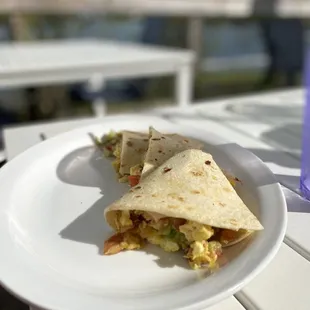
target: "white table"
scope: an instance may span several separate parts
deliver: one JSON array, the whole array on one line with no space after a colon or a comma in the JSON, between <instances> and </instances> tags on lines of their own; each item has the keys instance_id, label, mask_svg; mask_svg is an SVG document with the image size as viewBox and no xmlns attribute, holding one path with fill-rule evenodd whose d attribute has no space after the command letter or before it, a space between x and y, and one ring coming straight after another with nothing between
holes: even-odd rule
<instances>
[{"instance_id":1,"label":"white table","mask_svg":"<svg viewBox=\"0 0 310 310\"><path fill-rule=\"evenodd\" d=\"M206 1L200 0L91 0L78 2L73 0L59 1L54 1L22 0L18 1L8 0L2 0L0 10L3 13L17 13L15 12L30 13L71 14L88 12L128 14L163 15L197 16L226 17L248 17L254 15L260 15L264 16L273 14L282 17L309 17L310 11L309 0L280 0L276 1L270 0L256 0L252 1L246 0L210 0Z\"/></svg>"},{"instance_id":2,"label":"white table","mask_svg":"<svg viewBox=\"0 0 310 310\"><path fill-rule=\"evenodd\" d=\"M94 12L104 14L147 15L164 16L176 16L189 17L189 25L187 35L187 40L188 46L199 56L202 49L203 18L236 18L265 17L273 16L277 18L309 18L310 14L310 4L309 0L210 0L206 1L202 0L98 0L78 1L72 0L60 1L16 0L1 0L0 12L12 14L11 24L18 34L25 26L21 18L21 14L80 14Z\"/></svg>"},{"instance_id":3,"label":"white table","mask_svg":"<svg viewBox=\"0 0 310 310\"><path fill-rule=\"evenodd\" d=\"M192 69L195 55L190 51L185 50L154 47L136 44L97 40L69 40L67 41L45 41L37 43L20 43L0 44L0 88L33 86L69 83L87 81L89 90L95 93L101 91L107 79L131 77L159 76L169 74L176 74L176 101L179 106L186 106L191 102L192 82ZM93 103L93 109L96 116L103 116L105 112L105 104L103 99L96 99Z\"/></svg>"},{"instance_id":4,"label":"white table","mask_svg":"<svg viewBox=\"0 0 310 310\"><path fill-rule=\"evenodd\" d=\"M216 101L206 102L182 109L170 108L152 111L151 113L159 115L174 122L188 125L199 129L213 131L222 136L238 143L258 155L272 170L280 182L297 192L300 172L299 168L301 111L303 99L303 90L295 90ZM309 280L310 276L310 213L289 212L288 227L285 240L281 247L279 252L269 266L241 291L221 303L209 308L211 310L310 310ZM40 133L44 133L47 138L72 128L85 125L95 121L94 119L85 119L78 121L46 124L8 129L4 131L5 143L8 159L11 159L25 149L40 142ZM289 203L289 208L297 210L300 204L296 201Z\"/></svg>"}]
</instances>

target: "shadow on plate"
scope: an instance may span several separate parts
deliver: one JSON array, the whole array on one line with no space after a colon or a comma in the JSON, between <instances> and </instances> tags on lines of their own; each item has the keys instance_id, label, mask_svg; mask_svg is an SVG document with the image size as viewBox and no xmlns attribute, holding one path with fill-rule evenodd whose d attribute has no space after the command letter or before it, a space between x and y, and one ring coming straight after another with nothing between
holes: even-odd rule
<instances>
[{"instance_id":1,"label":"shadow on plate","mask_svg":"<svg viewBox=\"0 0 310 310\"><path fill-rule=\"evenodd\" d=\"M295 153L295 157L296 155L297 157L301 150L301 123L287 123L287 124L274 128L271 130L262 133L261 137L266 141L280 146ZM282 134L285 133L287 134Z\"/></svg>"},{"instance_id":2,"label":"shadow on plate","mask_svg":"<svg viewBox=\"0 0 310 310\"><path fill-rule=\"evenodd\" d=\"M231 104L226 107L227 110L240 115L247 116L253 119L261 118L264 119L268 116L268 118L272 118L281 119L289 118L290 120L295 119L299 121L302 117L302 110L301 106L296 108L295 106L286 106L275 104L266 104L262 105L258 100L257 102L253 101L252 103L240 104Z\"/></svg>"},{"instance_id":3,"label":"shadow on plate","mask_svg":"<svg viewBox=\"0 0 310 310\"><path fill-rule=\"evenodd\" d=\"M121 184L117 181L116 174L111 164L111 161L103 158L100 152L92 147L85 147L76 150L65 157L59 164L57 170L57 176L62 182L74 185L99 188L103 196L72 222L59 233L62 238L82 243L94 245L98 248L98 254L102 254L104 241L112 235L112 231L105 222L103 214L105 208L124 194L128 189L128 184ZM155 256L154 262L161 268L171 268L175 266L179 266L183 268L189 268L187 263L180 253L168 253L155 246L148 245L140 251Z\"/></svg>"},{"instance_id":4,"label":"shadow on plate","mask_svg":"<svg viewBox=\"0 0 310 310\"><path fill-rule=\"evenodd\" d=\"M103 214L105 208L120 197L126 189L128 185L119 184L116 178L116 175L110 161L102 157L101 153L92 147L85 147L76 150L64 157L57 167L57 176L62 182L78 186L99 188L103 196L91 206L82 214L60 232L61 238L72 240L78 242L96 245L99 253L102 249L104 240L109 237L111 231L105 224Z\"/></svg>"},{"instance_id":5,"label":"shadow on plate","mask_svg":"<svg viewBox=\"0 0 310 310\"><path fill-rule=\"evenodd\" d=\"M157 257L153 260L160 268L172 268L176 266L186 269L190 269L189 265L187 262L186 258L183 257L183 253L181 252L176 252L172 253L170 252L166 252L161 248L157 246L149 244L148 243L145 247L138 251Z\"/></svg>"}]
</instances>

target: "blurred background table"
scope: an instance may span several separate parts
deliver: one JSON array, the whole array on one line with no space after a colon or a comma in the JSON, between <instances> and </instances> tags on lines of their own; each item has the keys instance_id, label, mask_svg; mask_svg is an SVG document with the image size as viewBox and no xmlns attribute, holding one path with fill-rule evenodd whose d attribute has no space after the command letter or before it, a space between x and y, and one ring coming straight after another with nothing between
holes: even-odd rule
<instances>
[{"instance_id":1,"label":"blurred background table","mask_svg":"<svg viewBox=\"0 0 310 310\"><path fill-rule=\"evenodd\" d=\"M308 18L310 15L310 4L308 0L215 0L206 1L196 0L118 0L86 0L78 2L72 0L64 1L40 1L36 0L18 1L6 0L1 3L0 13L14 13L13 23L17 27L23 28L22 24L25 26L20 18L21 14L75 14L93 12L108 14L123 14L133 16L184 16L188 17L189 25L187 35L187 46L193 50L199 57L202 47L202 39L203 17L220 18L236 18L263 17L290 18ZM26 31L21 28L21 32Z\"/></svg>"},{"instance_id":2,"label":"blurred background table","mask_svg":"<svg viewBox=\"0 0 310 310\"><path fill-rule=\"evenodd\" d=\"M78 82L87 81L89 90L100 95L106 80L115 78L157 76L169 74L176 74L176 101L179 106L187 106L191 101L192 77L194 54L190 51L149 46L111 41L96 40L70 41L59 40L36 43L30 43L0 44L0 88L19 87L24 87ZM102 116L106 113L105 101L100 96L92 102L93 111L96 116Z\"/></svg>"}]
</instances>

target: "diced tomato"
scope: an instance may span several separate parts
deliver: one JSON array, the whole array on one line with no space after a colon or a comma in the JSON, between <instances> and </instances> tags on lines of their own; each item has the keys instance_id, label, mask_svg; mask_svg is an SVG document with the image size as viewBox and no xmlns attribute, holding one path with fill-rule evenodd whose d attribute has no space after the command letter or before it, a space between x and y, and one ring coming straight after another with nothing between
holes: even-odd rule
<instances>
[{"instance_id":1,"label":"diced tomato","mask_svg":"<svg viewBox=\"0 0 310 310\"><path fill-rule=\"evenodd\" d=\"M224 229L221 234L221 239L224 241L229 242L233 241L238 238L238 233L237 231L229 230Z\"/></svg>"},{"instance_id":2,"label":"diced tomato","mask_svg":"<svg viewBox=\"0 0 310 310\"><path fill-rule=\"evenodd\" d=\"M132 187L136 186L139 182L140 180L140 176L128 176L129 183L131 187Z\"/></svg>"},{"instance_id":3,"label":"diced tomato","mask_svg":"<svg viewBox=\"0 0 310 310\"><path fill-rule=\"evenodd\" d=\"M121 242L122 242L124 238L124 234L122 233L117 233L109 238L106 242L105 240L103 253L106 255L111 255L119 253L121 250L122 252Z\"/></svg>"},{"instance_id":4,"label":"diced tomato","mask_svg":"<svg viewBox=\"0 0 310 310\"><path fill-rule=\"evenodd\" d=\"M112 151L113 149L111 145L107 145L105 146L107 150Z\"/></svg>"}]
</instances>

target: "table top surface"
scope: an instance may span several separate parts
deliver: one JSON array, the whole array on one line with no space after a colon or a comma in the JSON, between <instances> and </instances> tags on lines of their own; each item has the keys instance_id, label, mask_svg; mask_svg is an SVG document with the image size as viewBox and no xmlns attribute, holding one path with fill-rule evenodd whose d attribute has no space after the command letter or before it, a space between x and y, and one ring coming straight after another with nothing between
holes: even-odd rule
<instances>
[{"instance_id":1,"label":"table top surface","mask_svg":"<svg viewBox=\"0 0 310 310\"><path fill-rule=\"evenodd\" d=\"M20 1L2 0L1 3L0 11L5 13L19 11L17 12L38 13L55 13L59 14L88 12L136 14L145 14L195 16L209 16L216 17L220 16L235 17L248 17L253 15L264 16L268 16L272 15L283 17L293 16L300 17L309 17L310 13L310 6L308 0L280 0L276 1L268 0L267 1L261 0L252 1L246 0L211 0L207 1L199 0L112 0L83 0L78 2L73 0L59 1L48 1L26 0Z\"/></svg>"},{"instance_id":2,"label":"table top surface","mask_svg":"<svg viewBox=\"0 0 310 310\"><path fill-rule=\"evenodd\" d=\"M88 68L94 68L96 71L99 65L101 68L105 66L116 66L121 67L125 65L141 65L151 63L156 63L189 64L194 58L194 53L188 50L166 48L149 46L140 44L125 43L103 40L57 40L53 41L41 41L38 43L0 43L0 77L11 74L17 74L49 70Z\"/></svg>"},{"instance_id":3,"label":"table top surface","mask_svg":"<svg viewBox=\"0 0 310 310\"><path fill-rule=\"evenodd\" d=\"M295 90L258 94L250 96L199 103L182 109L174 107L149 111L147 113L155 114L171 121L196 128L215 132L219 135L241 145L260 157L275 174L280 183L298 193L300 170L300 142L302 118L303 90ZM297 212L303 199L298 200L289 201L288 226L285 239L278 253L269 266L241 291L224 301L208 309L213 310L242 310L246 309L255 310L307 310L310 306L310 296L308 286L310 274L310 210L306 209L302 212ZM48 138L62 132L99 121L96 119L82 119L80 120L55 122L22 127L8 128L4 130L4 138L7 156L9 160L26 149L40 142L42 133Z\"/></svg>"}]
</instances>

